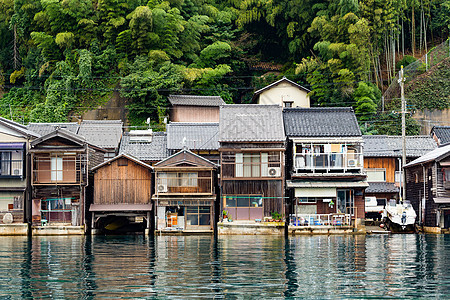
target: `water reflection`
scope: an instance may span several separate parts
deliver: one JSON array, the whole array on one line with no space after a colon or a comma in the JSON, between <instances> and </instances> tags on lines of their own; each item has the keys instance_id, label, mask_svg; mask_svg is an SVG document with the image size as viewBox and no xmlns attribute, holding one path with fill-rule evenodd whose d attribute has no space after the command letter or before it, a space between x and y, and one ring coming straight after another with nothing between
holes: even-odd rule
<instances>
[{"instance_id":1,"label":"water reflection","mask_svg":"<svg viewBox=\"0 0 450 300\"><path fill-rule=\"evenodd\" d=\"M202 236L149 238L144 236L108 237L103 236L87 237L0 237L0 298L55 298L59 299L134 298L144 299L165 298L318 298L446 298L450 293L450 235L375 235L371 236L309 236L289 237L237 236L208 237Z\"/></svg>"}]
</instances>

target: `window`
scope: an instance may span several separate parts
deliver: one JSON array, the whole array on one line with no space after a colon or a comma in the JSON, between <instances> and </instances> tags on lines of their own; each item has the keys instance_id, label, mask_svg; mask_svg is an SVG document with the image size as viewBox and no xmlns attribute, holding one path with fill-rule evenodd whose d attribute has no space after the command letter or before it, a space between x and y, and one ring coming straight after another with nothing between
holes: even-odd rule
<instances>
[{"instance_id":1,"label":"window","mask_svg":"<svg viewBox=\"0 0 450 300\"><path fill-rule=\"evenodd\" d=\"M51 157L51 181L62 181L63 179L63 158L61 157Z\"/></svg>"},{"instance_id":2,"label":"window","mask_svg":"<svg viewBox=\"0 0 450 300\"><path fill-rule=\"evenodd\" d=\"M367 177L367 181L370 182L385 182L386 180L386 170L384 169L366 169Z\"/></svg>"},{"instance_id":3,"label":"window","mask_svg":"<svg viewBox=\"0 0 450 300\"><path fill-rule=\"evenodd\" d=\"M268 153L236 153L235 170L235 177L268 177L269 157Z\"/></svg>"},{"instance_id":4,"label":"window","mask_svg":"<svg viewBox=\"0 0 450 300\"><path fill-rule=\"evenodd\" d=\"M21 150L14 150L10 151L4 151L0 152L0 176L22 176L23 174L23 151Z\"/></svg>"},{"instance_id":5,"label":"window","mask_svg":"<svg viewBox=\"0 0 450 300\"><path fill-rule=\"evenodd\" d=\"M298 199L298 204L305 203L317 203L317 198L313 197L301 197L299 198Z\"/></svg>"},{"instance_id":6,"label":"window","mask_svg":"<svg viewBox=\"0 0 450 300\"><path fill-rule=\"evenodd\" d=\"M228 207L262 207L263 205L263 197L260 195L235 195L233 196L226 196L226 202L225 206Z\"/></svg>"},{"instance_id":7,"label":"window","mask_svg":"<svg viewBox=\"0 0 450 300\"><path fill-rule=\"evenodd\" d=\"M174 173L162 172L158 174L158 184L161 184L166 185L169 187L197 187L198 185L198 175L196 172L182 173Z\"/></svg>"},{"instance_id":8,"label":"window","mask_svg":"<svg viewBox=\"0 0 450 300\"><path fill-rule=\"evenodd\" d=\"M289 108L293 107L293 101L284 101L284 106L285 108Z\"/></svg>"},{"instance_id":9,"label":"window","mask_svg":"<svg viewBox=\"0 0 450 300\"><path fill-rule=\"evenodd\" d=\"M196 226L201 226L209 225L212 223L210 221L211 217L210 210L210 206L188 206L187 208L186 206L187 218L187 225Z\"/></svg>"}]
</instances>

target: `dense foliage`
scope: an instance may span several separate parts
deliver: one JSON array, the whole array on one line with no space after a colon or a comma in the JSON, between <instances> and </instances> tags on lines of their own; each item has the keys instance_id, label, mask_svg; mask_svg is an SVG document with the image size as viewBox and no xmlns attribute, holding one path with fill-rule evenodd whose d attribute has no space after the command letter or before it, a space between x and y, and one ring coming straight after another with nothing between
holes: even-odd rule
<instances>
[{"instance_id":1,"label":"dense foliage","mask_svg":"<svg viewBox=\"0 0 450 300\"><path fill-rule=\"evenodd\" d=\"M450 24L450 1L446 0L359 0L231 0L225 1L207 0L0 0L0 96L0 114L24 121L62 121L103 104L115 92L128 99L129 119L134 124L141 124L149 115L154 122L159 122L167 112L167 94L174 93L220 95L229 103L249 102L254 90L284 76L311 88L312 106L353 106L365 132L384 133L389 126L379 126L381 118L376 116L380 109L381 90L394 77L399 59L409 62L428 49L426 45L446 40ZM393 125L395 121L386 117L386 124Z\"/></svg>"}]
</instances>

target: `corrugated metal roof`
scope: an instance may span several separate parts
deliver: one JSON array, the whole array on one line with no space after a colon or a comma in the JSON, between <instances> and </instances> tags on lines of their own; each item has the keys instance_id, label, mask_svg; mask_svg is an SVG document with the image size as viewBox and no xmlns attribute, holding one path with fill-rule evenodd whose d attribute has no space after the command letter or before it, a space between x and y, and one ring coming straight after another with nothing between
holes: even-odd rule
<instances>
[{"instance_id":1,"label":"corrugated metal roof","mask_svg":"<svg viewBox=\"0 0 450 300\"><path fill-rule=\"evenodd\" d=\"M284 123L286 135L290 137L350 137L361 136L361 132L355 115L352 108L284 108L283 113Z\"/></svg>"},{"instance_id":2,"label":"corrugated metal roof","mask_svg":"<svg viewBox=\"0 0 450 300\"><path fill-rule=\"evenodd\" d=\"M1 117L0 118L0 124L23 135L28 136L34 137L38 137L41 135L40 134L29 129L26 126L8 119Z\"/></svg>"},{"instance_id":3,"label":"corrugated metal roof","mask_svg":"<svg viewBox=\"0 0 450 300\"><path fill-rule=\"evenodd\" d=\"M284 129L282 115L282 108L278 105L237 104L225 105L220 107L219 142L236 142L281 141L285 141Z\"/></svg>"},{"instance_id":4,"label":"corrugated metal roof","mask_svg":"<svg viewBox=\"0 0 450 300\"><path fill-rule=\"evenodd\" d=\"M123 135L120 146L119 153L126 153L144 161L159 161L164 159L168 157L169 153L167 147L167 137L165 132L153 132L151 142L130 142L130 137L127 132Z\"/></svg>"},{"instance_id":5,"label":"corrugated metal roof","mask_svg":"<svg viewBox=\"0 0 450 300\"><path fill-rule=\"evenodd\" d=\"M120 212L127 211L151 211L152 209L152 204L150 203L148 204L91 204L89 210L89 211L94 212L99 212L104 211L106 212L111 211L109 212L116 211Z\"/></svg>"},{"instance_id":6,"label":"corrugated metal roof","mask_svg":"<svg viewBox=\"0 0 450 300\"><path fill-rule=\"evenodd\" d=\"M220 96L211 96L189 95L169 95L168 99L171 104L174 105L200 106L218 106L226 104Z\"/></svg>"},{"instance_id":7,"label":"corrugated metal roof","mask_svg":"<svg viewBox=\"0 0 450 300\"><path fill-rule=\"evenodd\" d=\"M439 141L439 144L445 144L450 143L450 126L434 126L431 131L431 132L435 134Z\"/></svg>"},{"instance_id":8,"label":"corrugated metal roof","mask_svg":"<svg viewBox=\"0 0 450 300\"><path fill-rule=\"evenodd\" d=\"M364 191L367 193L395 193L399 192L399 188L393 183L387 182L369 182L369 187Z\"/></svg>"},{"instance_id":9,"label":"corrugated metal roof","mask_svg":"<svg viewBox=\"0 0 450 300\"><path fill-rule=\"evenodd\" d=\"M363 135L364 145L363 153L364 157L402 157L402 136L375 135ZM424 135L422 136L406 136L406 156L416 158L421 156L437 148L436 142L429 136Z\"/></svg>"},{"instance_id":10,"label":"corrugated metal roof","mask_svg":"<svg viewBox=\"0 0 450 300\"><path fill-rule=\"evenodd\" d=\"M188 149L195 150L219 150L219 123L187 123L177 122L175 123L171 123L167 125L167 148L171 150L181 150L185 145Z\"/></svg>"},{"instance_id":11,"label":"corrugated metal roof","mask_svg":"<svg viewBox=\"0 0 450 300\"><path fill-rule=\"evenodd\" d=\"M118 148L122 136L123 124L122 120L86 120L82 121L79 127L78 134L85 137L88 142L103 148Z\"/></svg>"},{"instance_id":12,"label":"corrugated metal roof","mask_svg":"<svg viewBox=\"0 0 450 300\"><path fill-rule=\"evenodd\" d=\"M66 130L76 134L78 133L79 125L79 124L75 122L70 122L72 123L29 123L27 126L28 130L30 130L39 134L43 136L59 128Z\"/></svg>"},{"instance_id":13,"label":"corrugated metal roof","mask_svg":"<svg viewBox=\"0 0 450 300\"><path fill-rule=\"evenodd\" d=\"M432 161L437 160L439 161L440 159L449 155L450 155L450 145L446 145L429 152L426 154L412 161L404 166L404 167L408 167L428 162Z\"/></svg>"},{"instance_id":14,"label":"corrugated metal roof","mask_svg":"<svg viewBox=\"0 0 450 300\"><path fill-rule=\"evenodd\" d=\"M367 187L370 185L365 181L295 181L287 180L286 183L287 187L292 188L305 188L326 187L333 187L337 188L352 187Z\"/></svg>"}]
</instances>

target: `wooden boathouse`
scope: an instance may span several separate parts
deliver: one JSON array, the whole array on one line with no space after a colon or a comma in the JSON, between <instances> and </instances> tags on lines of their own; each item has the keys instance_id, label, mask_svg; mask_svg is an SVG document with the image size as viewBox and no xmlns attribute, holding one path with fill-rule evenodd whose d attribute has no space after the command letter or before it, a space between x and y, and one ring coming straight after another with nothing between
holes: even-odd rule
<instances>
[{"instance_id":1,"label":"wooden boathouse","mask_svg":"<svg viewBox=\"0 0 450 300\"><path fill-rule=\"evenodd\" d=\"M94 173L94 193L93 202L88 209L92 214L92 231L94 234L102 232L129 232L129 231L150 233L152 210L151 196L152 186L152 167L149 165L127 154L121 154L97 166L93 169Z\"/></svg>"}]
</instances>

